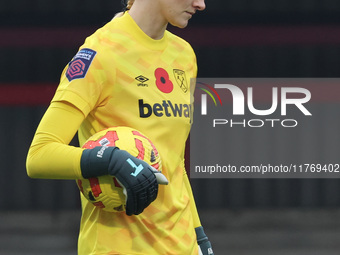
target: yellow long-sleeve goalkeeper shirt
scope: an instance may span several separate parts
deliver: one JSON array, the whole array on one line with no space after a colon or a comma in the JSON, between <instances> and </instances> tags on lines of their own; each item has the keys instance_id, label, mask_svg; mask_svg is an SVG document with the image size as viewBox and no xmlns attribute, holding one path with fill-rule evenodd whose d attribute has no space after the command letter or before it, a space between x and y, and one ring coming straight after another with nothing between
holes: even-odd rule
<instances>
[{"instance_id":1,"label":"yellow long-sleeve goalkeeper shirt","mask_svg":"<svg viewBox=\"0 0 340 255\"><path fill-rule=\"evenodd\" d=\"M92 135L99 131L112 126L128 126L139 130L150 138L157 148L162 159L163 171L169 181L169 186L160 186L157 199L138 216L128 216L124 213L108 213L94 206L82 196L82 216L78 247L79 255L102 254L189 255L198 253L194 228L200 224L190 186L184 167L184 151L191 124L191 96L190 79L195 77L197 71L195 54L188 43L167 31L161 40L152 40L139 27L127 12L123 17L114 19L87 39L76 55L64 70L56 93L35 134L27 159L27 170L30 177L57 179L76 179L81 177L80 161L82 149L67 145L77 131L81 145Z\"/></svg>"}]
</instances>

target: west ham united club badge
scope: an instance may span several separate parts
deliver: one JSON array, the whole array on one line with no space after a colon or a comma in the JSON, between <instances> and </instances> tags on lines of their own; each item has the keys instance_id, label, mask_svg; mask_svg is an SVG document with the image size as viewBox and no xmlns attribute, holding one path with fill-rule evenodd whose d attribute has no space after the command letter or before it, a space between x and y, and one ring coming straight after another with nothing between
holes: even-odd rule
<instances>
[{"instance_id":1,"label":"west ham united club badge","mask_svg":"<svg viewBox=\"0 0 340 255\"><path fill-rule=\"evenodd\" d=\"M185 72L181 70L177 69L175 69L173 70L174 76L176 81L179 86L183 91L185 94L188 90L188 87L186 79Z\"/></svg>"}]
</instances>

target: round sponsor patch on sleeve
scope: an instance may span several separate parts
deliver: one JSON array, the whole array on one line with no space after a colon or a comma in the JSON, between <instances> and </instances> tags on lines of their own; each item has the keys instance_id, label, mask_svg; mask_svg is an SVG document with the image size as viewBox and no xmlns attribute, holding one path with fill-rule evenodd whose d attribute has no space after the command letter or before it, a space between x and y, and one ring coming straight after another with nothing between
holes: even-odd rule
<instances>
[{"instance_id":1,"label":"round sponsor patch on sleeve","mask_svg":"<svg viewBox=\"0 0 340 255\"><path fill-rule=\"evenodd\" d=\"M80 79L85 77L88 70L96 54L96 51L86 48L84 48L79 51L69 64L66 73L66 77L67 77L69 81L71 81L75 79Z\"/></svg>"}]
</instances>

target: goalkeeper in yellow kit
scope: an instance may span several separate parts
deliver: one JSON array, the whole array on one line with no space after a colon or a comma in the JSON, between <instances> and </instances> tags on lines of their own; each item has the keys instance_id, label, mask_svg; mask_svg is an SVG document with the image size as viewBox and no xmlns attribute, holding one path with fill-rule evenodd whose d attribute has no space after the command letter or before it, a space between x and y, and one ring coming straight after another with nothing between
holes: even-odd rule
<instances>
[{"instance_id":1,"label":"goalkeeper in yellow kit","mask_svg":"<svg viewBox=\"0 0 340 255\"><path fill-rule=\"evenodd\" d=\"M88 38L64 70L57 91L36 132L27 157L27 167L28 175L33 178L67 179L89 178L108 174L116 177L123 185L127 191L126 213L116 213L106 212L94 206L82 196L82 215L78 246L78 253L82 255L107 254L153 255L182 255L213 254L211 245L203 230L197 212L189 181L184 166L184 157L185 143L190 130L192 110L190 100L191 96L190 79L196 77L197 70L195 54L189 44L166 30L168 23L181 28L185 27L194 13L205 8L204 0L130 0L127 4L127 11L119 15ZM155 145L162 159L163 173L169 183L165 186L162 180L147 163L133 157L125 151L112 147L97 147L93 149L76 148L68 145L77 131L81 145L92 135L111 126L128 126L139 130L148 136ZM131 172L135 171L130 164L125 164L129 159L144 167L138 175L132 177ZM96 156L100 150L101 157Z\"/></svg>"}]
</instances>

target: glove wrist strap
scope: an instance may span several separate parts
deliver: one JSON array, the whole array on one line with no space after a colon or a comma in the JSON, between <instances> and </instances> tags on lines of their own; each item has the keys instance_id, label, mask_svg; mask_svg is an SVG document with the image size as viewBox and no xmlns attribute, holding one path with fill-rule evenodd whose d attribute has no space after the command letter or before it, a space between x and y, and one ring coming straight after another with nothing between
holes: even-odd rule
<instances>
[{"instance_id":1,"label":"glove wrist strap","mask_svg":"<svg viewBox=\"0 0 340 255\"><path fill-rule=\"evenodd\" d=\"M92 149L85 149L82 154L80 163L82 176L85 178L89 178L96 177L109 174L108 173L109 165L112 157L113 155L114 150L119 149L116 147L99 146Z\"/></svg>"},{"instance_id":2,"label":"glove wrist strap","mask_svg":"<svg viewBox=\"0 0 340 255\"><path fill-rule=\"evenodd\" d=\"M195 228L197 238L197 242L199 245L204 242L207 241L208 241L208 237L206 235L202 226Z\"/></svg>"}]
</instances>

